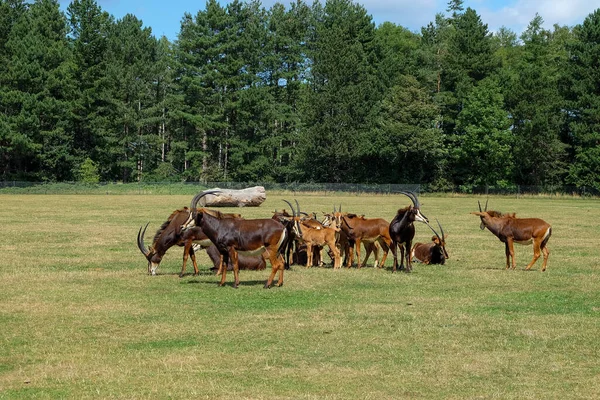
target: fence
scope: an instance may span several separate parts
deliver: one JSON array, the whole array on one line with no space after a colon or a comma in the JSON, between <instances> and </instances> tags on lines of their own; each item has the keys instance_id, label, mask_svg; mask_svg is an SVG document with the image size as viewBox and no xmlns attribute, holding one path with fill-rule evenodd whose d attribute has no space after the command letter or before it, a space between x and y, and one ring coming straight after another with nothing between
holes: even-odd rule
<instances>
[{"instance_id":1,"label":"fence","mask_svg":"<svg viewBox=\"0 0 600 400\"><path fill-rule=\"evenodd\" d=\"M469 194L518 196L527 195L544 195L555 196L559 195L576 196L600 196L600 190L590 187L560 186L514 186L501 188L489 186L462 186L448 187L441 189L424 184L365 184L343 183L296 183L244 182L188 182L180 183L158 182L123 183L107 182L92 184L87 184L76 182L47 183L16 181L0 181L0 194L132 194L193 195L208 188L240 189L253 186L263 186L268 191L291 192L311 192L323 194L344 193L352 193L393 194L408 191L419 193Z\"/></svg>"}]
</instances>

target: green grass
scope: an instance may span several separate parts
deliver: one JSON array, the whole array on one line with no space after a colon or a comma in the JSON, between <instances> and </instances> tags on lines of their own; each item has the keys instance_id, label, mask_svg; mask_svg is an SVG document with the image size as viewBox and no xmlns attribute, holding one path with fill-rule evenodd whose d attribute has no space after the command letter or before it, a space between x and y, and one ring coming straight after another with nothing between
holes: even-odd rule
<instances>
[{"instance_id":1,"label":"green grass","mask_svg":"<svg viewBox=\"0 0 600 400\"><path fill-rule=\"evenodd\" d=\"M391 273L391 253L384 270L291 267L281 288L262 289L269 271L241 271L241 288L232 289L233 274L228 274L226 287L217 287L218 279L208 271L209 261L205 254L200 255L201 275L178 278L182 253L180 247L169 250L155 277L146 276L146 262L135 245L138 228L150 220L148 239L173 210L187 205L192 196L0 195L0 255L0 399L106 398L249 399L595 399L600 397L600 347L597 340L600 323L600 254L597 243L600 208L597 199L531 197L523 198L490 197L489 208L542 218L553 224L548 271L540 273L541 259L530 272L522 270L532 256L531 246L516 246L517 271L504 271L504 247L489 231L479 231L479 218L468 213L477 209L477 196L422 196L422 210L430 219L439 218L447 235L450 258L445 266L414 265L414 274ZM344 210L389 219L410 200L400 195L295 195L303 210L321 212L342 204ZM234 209L247 217L269 217L273 209L285 207L282 194L269 194L261 208ZM423 225L417 225L417 241L429 241L432 233Z\"/></svg>"}]
</instances>

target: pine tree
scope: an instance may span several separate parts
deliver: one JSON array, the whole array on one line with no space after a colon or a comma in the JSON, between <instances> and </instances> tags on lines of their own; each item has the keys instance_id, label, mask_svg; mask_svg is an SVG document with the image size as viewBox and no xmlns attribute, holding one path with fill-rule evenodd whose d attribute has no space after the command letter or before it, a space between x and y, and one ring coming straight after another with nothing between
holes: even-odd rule
<instances>
[{"instance_id":1,"label":"pine tree","mask_svg":"<svg viewBox=\"0 0 600 400\"><path fill-rule=\"evenodd\" d=\"M510 79L506 79L504 91L508 110L512 119L512 131L515 138L514 151L514 158L519 161L515 166L515 179L518 184L529 185L543 185L560 183L565 171L565 150L559 136L564 125L563 101L558 90L558 79L566 61L564 57L552 51L553 33L542 28L543 19L537 14L521 37L523 42L518 59L512 59L507 68L510 72Z\"/></svg>"},{"instance_id":2,"label":"pine tree","mask_svg":"<svg viewBox=\"0 0 600 400\"><path fill-rule=\"evenodd\" d=\"M512 183L513 171L512 147L513 139L510 129L510 121L507 113L504 109L504 100L497 79L489 78L479 82L465 99L465 104L458 116L456 128L458 141L454 148L458 161L455 173L462 183L481 185L506 186Z\"/></svg>"},{"instance_id":3,"label":"pine tree","mask_svg":"<svg viewBox=\"0 0 600 400\"><path fill-rule=\"evenodd\" d=\"M569 57L566 69L565 95L568 101L567 105L569 120L569 127L574 152L572 162L566 182L580 186L589 186L600 189L600 137L600 70L598 66L600 62L600 8L586 17L582 25L576 27L575 32L576 38L568 47Z\"/></svg>"},{"instance_id":4,"label":"pine tree","mask_svg":"<svg viewBox=\"0 0 600 400\"><path fill-rule=\"evenodd\" d=\"M113 174L114 166L107 159L103 159L103 149L112 147L112 144L104 141L108 136L106 132L107 127L106 122L110 107L111 97L106 91L108 87L106 54L110 29L114 22L112 17L101 9L95 0L73 0L67 8L67 15L70 28L69 35L73 52L75 68L74 79L76 86L77 97L73 105L74 152L80 163L89 158L98 163L102 179L117 179Z\"/></svg>"},{"instance_id":5,"label":"pine tree","mask_svg":"<svg viewBox=\"0 0 600 400\"><path fill-rule=\"evenodd\" d=\"M57 0L37 0L12 28L5 46L10 56L3 86L5 93L5 123L8 128L6 134L15 152L6 156L16 163L13 167L24 177L46 180L71 180L76 166L72 153L73 140L69 114L70 104L73 95L71 55L66 39L66 22Z\"/></svg>"},{"instance_id":6,"label":"pine tree","mask_svg":"<svg viewBox=\"0 0 600 400\"><path fill-rule=\"evenodd\" d=\"M370 136L375 125L375 108L382 92L376 72L377 59L375 45L375 28L371 18L363 7L347 0L329 0L325 5L321 13L317 6L313 11L316 18L314 41L309 55L312 60L310 84L303 113L305 130L300 145L298 163L299 169L305 172L304 179L308 180L332 182L349 181L370 181L370 172L363 167L364 150L370 140Z\"/></svg>"}]
</instances>

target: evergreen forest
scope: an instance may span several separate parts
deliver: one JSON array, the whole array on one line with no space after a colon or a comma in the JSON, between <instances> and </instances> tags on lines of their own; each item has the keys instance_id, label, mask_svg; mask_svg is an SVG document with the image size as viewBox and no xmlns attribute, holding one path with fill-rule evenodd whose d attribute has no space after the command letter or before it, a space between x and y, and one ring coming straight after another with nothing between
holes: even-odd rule
<instances>
[{"instance_id":1,"label":"evergreen forest","mask_svg":"<svg viewBox=\"0 0 600 400\"><path fill-rule=\"evenodd\" d=\"M600 187L600 8L576 25L546 27L540 12L519 35L506 27L492 33L475 9L464 7L462 0L449 0L446 12L431 16L431 22L416 32L389 22L377 26L362 4L351 0L329 0L311 3L299 0L266 8L258 1L232 1L223 6L216 0L207 0L203 9L182 15L177 40L158 37L133 14L117 19L102 9L96 0L73 0L63 12L57 0L0 0L0 181L65 182L179 182L188 181L399 183L424 183L433 188L482 185L507 188L515 185Z\"/></svg>"}]
</instances>

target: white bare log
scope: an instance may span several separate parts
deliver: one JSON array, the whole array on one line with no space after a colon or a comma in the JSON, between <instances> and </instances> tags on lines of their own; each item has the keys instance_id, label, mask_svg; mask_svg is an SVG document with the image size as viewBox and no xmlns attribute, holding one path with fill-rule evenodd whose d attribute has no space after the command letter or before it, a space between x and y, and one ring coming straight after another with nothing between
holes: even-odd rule
<instances>
[{"instance_id":1,"label":"white bare log","mask_svg":"<svg viewBox=\"0 0 600 400\"><path fill-rule=\"evenodd\" d=\"M266 197L266 193L264 187L260 186L256 186L239 190L214 188L206 191L219 191L219 193L205 195L202 200L205 200L205 205L208 207L257 207L265 201Z\"/></svg>"}]
</instances>

